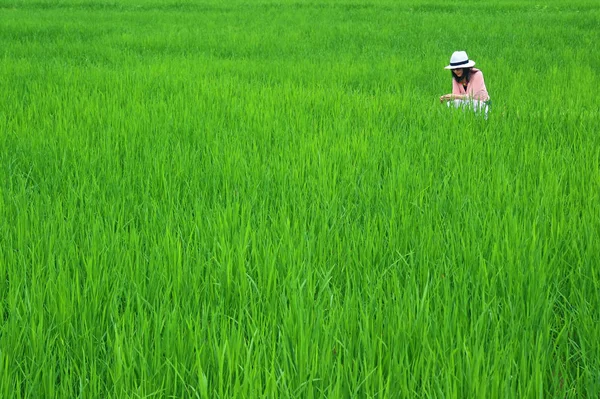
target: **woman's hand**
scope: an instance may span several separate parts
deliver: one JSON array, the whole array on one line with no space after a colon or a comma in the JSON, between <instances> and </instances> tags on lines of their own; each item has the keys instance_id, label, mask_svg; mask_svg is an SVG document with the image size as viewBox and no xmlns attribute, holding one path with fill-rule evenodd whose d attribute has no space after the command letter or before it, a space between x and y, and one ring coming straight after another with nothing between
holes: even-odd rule
<instances>
[{"instance_id":1,"label":"woman's hand","mask_svg":"<svg viewBox=\"0 0 600 399\"><path fill-rule=\"evenodd\" d=\"M472 97L467 96L469 95L459 94L447 94L440 97L440 102L444 102L456 100L468 100Z\"/></svg>"},{"instance_id":2,"label":"woman's hand","mask_svg":"<svg viewBox=\"0 0 600 399\"><path fill-rule=\"evenodd\" d=\"M453 95L451 94L447 94L440 97L440 102L442 103L453 100Z\"/></svg>"}]
</instances>

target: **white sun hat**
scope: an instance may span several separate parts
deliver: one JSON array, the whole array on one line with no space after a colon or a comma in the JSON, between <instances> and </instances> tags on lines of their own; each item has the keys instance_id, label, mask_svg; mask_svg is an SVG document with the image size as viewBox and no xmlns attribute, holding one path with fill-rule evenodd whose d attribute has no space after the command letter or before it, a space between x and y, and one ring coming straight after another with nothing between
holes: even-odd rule
<instances>
[{"instance_id":1,"label":"white sun hat","mask_svg":"<svg viewBox=\"0 0 600 399\"><path fill-rule=\"evenodd\" d=\"M464 51L456 51L452 54L449 65L444 68L449 69L470 68L475 66L475 62L469 59L467 53Z\"/></svg>"}]
</instances>

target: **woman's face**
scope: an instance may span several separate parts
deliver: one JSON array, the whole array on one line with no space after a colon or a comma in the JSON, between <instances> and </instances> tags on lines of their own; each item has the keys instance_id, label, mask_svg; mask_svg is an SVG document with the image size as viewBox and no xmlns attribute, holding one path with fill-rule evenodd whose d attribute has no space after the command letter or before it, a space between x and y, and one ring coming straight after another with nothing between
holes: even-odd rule
<instances>
[{"instance_id":1,"label":"woman's face","mask_svg":"<svg viewBox=\"0 0 600 399\"><path fill-rule=\"evenodd\" d=\"M457 68L459 69L454 69L454 74L459 78L461 78L463 75L463 69L461 68Z\"/></svg>"}]
</instances>

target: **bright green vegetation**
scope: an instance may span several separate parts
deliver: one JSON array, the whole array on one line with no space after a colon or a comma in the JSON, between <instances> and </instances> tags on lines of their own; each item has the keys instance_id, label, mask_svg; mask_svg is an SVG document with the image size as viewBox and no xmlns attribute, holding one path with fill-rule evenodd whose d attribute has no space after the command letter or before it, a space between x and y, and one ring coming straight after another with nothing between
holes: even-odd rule
<instances>
[{"instance_id":1,"label":"bright green vegetation","mask_svg":"<svg viewBox=\"0 0 600 399\"><path fill-rule=\"evenodd\" d=\"M357 398L411 397L486 398L598 397L600 390L600 50L600 4L595 0L533 1L337 1L309 2L282 0L243 2L147 0L81 1L0 1L0 398L246 397ZM494 107L488 121L440 106L438 97L451 90L450 73L443 70L453 50L465 49L484 72Z\"/></svg>"}]
</instances>

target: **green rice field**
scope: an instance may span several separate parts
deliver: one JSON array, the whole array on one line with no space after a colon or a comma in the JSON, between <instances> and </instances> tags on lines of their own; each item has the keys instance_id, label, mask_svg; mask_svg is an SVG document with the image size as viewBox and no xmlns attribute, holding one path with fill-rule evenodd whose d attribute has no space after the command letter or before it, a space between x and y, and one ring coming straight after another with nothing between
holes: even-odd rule
<instances>
[{"instance_id":1,"label":"green rice field","mask_svg":"<svg viewBox=\"0 0 600 399\"><path fill-rule=\"evenodd\" d=\"M596 0L319 0L0 0L0 398L600 398L600 3ZM484 74L493 105L488 118L441 105L438 97L451 91L451 75L445 68L454 50L466 50Z\"/></svg>"}]
</instances>

